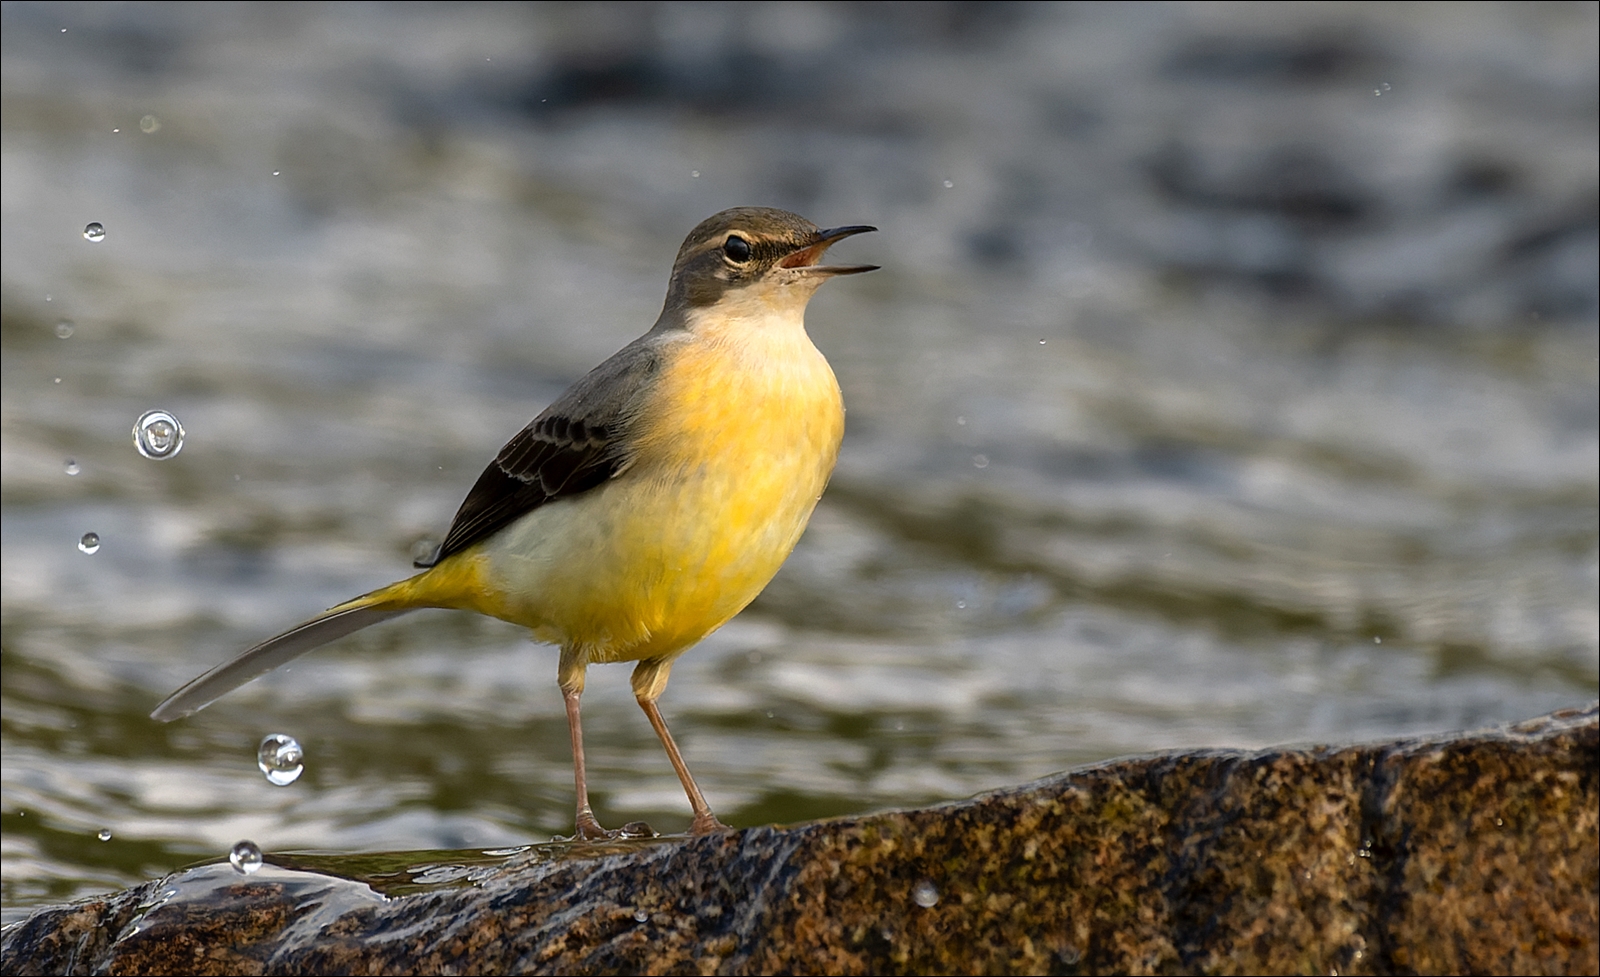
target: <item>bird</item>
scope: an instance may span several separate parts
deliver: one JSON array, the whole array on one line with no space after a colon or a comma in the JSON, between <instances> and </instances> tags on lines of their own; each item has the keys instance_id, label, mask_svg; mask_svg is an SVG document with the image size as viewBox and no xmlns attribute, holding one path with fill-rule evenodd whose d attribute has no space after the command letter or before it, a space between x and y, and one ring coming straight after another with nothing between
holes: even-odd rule
<instances>
[{"instance_id":1,"label":"bird","mask_svg":"<svg viewBox=\"0 0 1600 977\"><path fill-rule=\"evenodd\" d=\"M854 224L824 229L795 214L770 207L735 207L706 218L690 232L677 253L661 313L651 329L582 377L505 444L468 492L442 541L412 576L344 602L248 649L173 692L151 715L163 723L187 716L266 672L355 631L421 608L466 609L527 628L535 640L559 646L558 682L564 701L573 755L576 838L591 841L619 836L601 826L589 803L579 705L589 664L636 661L630 685L686 793L693 813L691 835L723 831L681 755L657 705L676 658L737 614L763 590L796 545L834 469L844 430L844 405L836 376L805 330L804 311L817 288L831 278L877 270L877 265L822 265L828 247L875 227Z\"/></svg>"}]
</instances>

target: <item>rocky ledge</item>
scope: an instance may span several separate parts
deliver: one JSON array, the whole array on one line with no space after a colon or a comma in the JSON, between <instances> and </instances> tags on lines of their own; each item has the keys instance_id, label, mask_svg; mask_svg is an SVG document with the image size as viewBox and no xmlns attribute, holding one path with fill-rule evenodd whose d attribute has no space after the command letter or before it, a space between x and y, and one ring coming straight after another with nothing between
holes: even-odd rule
<instances>
[{"instance_id":1,"label":"rocky ledge","mask_svg":"<svg viewBox=\"0 0 1600 977\"><path fill-rule=\"evenodd\" d=\"M596 845L536 846L513 853L485 853L480 864L412 866L407 886L385 889L383 872L361 881L306 868L311 859L283 855L248 877L223 864L196 868L110 896L38 911L3 935L4 973L220 974L225 973L1178 973L1596 973L1600 908L1600 704L1470 733L1373 745L1162 754L1103 763L956 804L781 828L755 828L717 836Z\"/></svg>"}]
</instances>

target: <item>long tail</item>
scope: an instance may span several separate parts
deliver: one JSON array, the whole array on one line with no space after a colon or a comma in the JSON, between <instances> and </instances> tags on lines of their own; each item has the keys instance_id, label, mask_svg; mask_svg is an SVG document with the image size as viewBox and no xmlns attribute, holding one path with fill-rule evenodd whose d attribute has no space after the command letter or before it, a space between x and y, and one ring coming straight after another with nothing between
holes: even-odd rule
<instances>
[{"instance_id":1,"label":"long tail","mask_svg":"<svg viewBox=\"0 0 1600 977\"><path fill-rule=\"evenodd\" d=\"M336 639L426 605L415 603L396 603L391 594L412 581L403 581L336 606L297 626L257 645L189 682L162 702L150 716L157 721L167 722L188 716L228 693L267 672Z\"/></svg>"}]
</instances>

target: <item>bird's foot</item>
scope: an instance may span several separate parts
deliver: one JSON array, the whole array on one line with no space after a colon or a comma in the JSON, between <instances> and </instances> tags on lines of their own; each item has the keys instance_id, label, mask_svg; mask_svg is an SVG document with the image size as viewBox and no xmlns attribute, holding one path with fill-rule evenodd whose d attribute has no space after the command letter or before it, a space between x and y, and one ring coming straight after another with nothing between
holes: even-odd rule
<instances>
[{"instance_id":1,"label":"bird's foot","mask_svg":"<svg viewBox=\"0 0 1600 977\"><path fill-rule=\"evenodd\" d=\"M603 828L590 810L580 811L576 819L576 831L573 840L586 841L603 841L607 840L652 838L660 836L648 823L641 821L629 822L619 829L613 830Z\"/></svg>"},{"instance_id":2,"label":"bird's foot","mask_svg":"<svg viewBox=\"0 0 1600 977\"><path fill-rule=\"evenodd\" d=\"M599 841L612 839L618 836L619 832L603 828L590 810L586 806L579 810L576 817L575 832L575 840L586 841Z\"/></svg>"},{"instance_id":3,"label":"bird's foot","mask_svg":"<svg viewBox=\"0 0 1600 977\"><path fill-rule=\"evenodd\" d=\"M730 831L734 829L720 821L708 811L703 815L696 815L690 829L690 834L695 836Z\"/></svg>"}]
</instances>

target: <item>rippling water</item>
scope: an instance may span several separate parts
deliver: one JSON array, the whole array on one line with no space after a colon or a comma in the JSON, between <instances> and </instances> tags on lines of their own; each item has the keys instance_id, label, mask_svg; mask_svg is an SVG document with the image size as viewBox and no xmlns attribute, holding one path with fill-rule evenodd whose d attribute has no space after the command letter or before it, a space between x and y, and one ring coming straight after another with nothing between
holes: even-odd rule
<instances>
[{"instance_id":1,"label":"rippling water","mask_svg":"<svg viewBox=\"0 0 1600 977\"><path fill-rule=\"evenodd\" d=\"M8 921L35 904L126 884L252 840L268 850L380 851L515 846L570 830L572 778L554 655L503 623L443 612L420 613L341 642L168 727L145 718L158 699L201 670L321 608L406 574L414 546L441 533L485 461L563 387L653 322L681 235L725 205L783 205L825 224L878 224L839 252L885 270L823 288L807 320L842 381L850 422L838 473L795 556L755 605L677 664L663 707L716 811L733 825L782 822L949 799L1131 751L1385 737L1524 717L1596 697L1597 653L1596 14L1592 4L1491 8L817 6L476 9L99 7L8 4L3 11L3 894ZM619 669L595 668L584 700L592 783L601 820L683 830L688 806ZM305 775L276 788L256 768L257 743L277 731L304 744ZM144 458L130 432L154 408L182 422L182 454Z\"/></svg>"}]
</instances>

